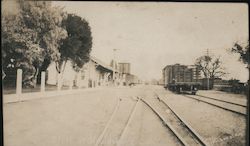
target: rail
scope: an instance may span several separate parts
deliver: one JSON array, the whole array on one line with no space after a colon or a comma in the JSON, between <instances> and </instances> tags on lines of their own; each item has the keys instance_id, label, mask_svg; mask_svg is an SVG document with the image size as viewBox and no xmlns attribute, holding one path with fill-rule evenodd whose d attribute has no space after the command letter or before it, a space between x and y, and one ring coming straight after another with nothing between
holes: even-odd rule
<instances>
[{"instance_id":1,"label":"rail","mask_svg":"<svg viewBox=\"0 0 250 146\"><path fill-rule=\"evenodd\" d=\"M111 122L114 117L114 116L116 113L120 104L120 97L117 102L116 106L111 116L104 129L98 138L95 144L95 146L98 146L102 140L104 136L104 135L106 132Z\"/></svg>"},{"instance_id":2,"label":"rail","mask_svg":"<svg viewBox=\"0 0 250 146\"><path fill-rule=\"evenodd\" d=\"M121 143L123 139L125 134L127 133L129 125L130 125L133 118L135 114L136 109L140 100L137 96L137 98L136 102L130 114L125 126L122 131L119 139L116 144L117 145L121 145ZM120 104L120 98L119 98L115 108L110 118L102 132L98 138L95 144L95 146L96 146L100 145L107 130L110 126L110 125L114 118L117 112L118 108Z\"/></svg>"},{"instance_id":3,"label":"rail","mask_svg":"<svg viewBox=\"0 0 250 146\"><path fill-rule=\"evenodd\" d=\"M232 102L224 100L219 99L206 96L202 95L197 95L196 93L196 97L197 96L210 99L218 101L227 103L239 106L246 107L248 106L244 105Z\"/></svg>"},{"instance_id":4,"label":"rail","mask_svg":"<svg viewBox=\"0 0 250 146\"><path fill-rule=\"evenodd\" d=\"M180 115L176 113L170 105L169 105L161 98L160 97L156 92L154 92L158 99L171 110L178 119L187 127L196 138L202 145L206 146L210 145L202 138L198 132L195 131L197 130L194 130L183 118L182 119Z\"/></svg>"},{"instance_id":5,"label":"rail","mask_svg":"<svg viewBox=\"0 0 250 146\"><path fill-rule=\"evenodd\" d=\"M159 117L162 122L163 122L164 126L168 127L177 138L184 146L188 146L190 144L186 143L186 142L181 136L171 125L167 123L163 116L157 111L156 111L150 103L145 100L146 99L141 98L141 99L154 113Z\"/></svg>"},{"instance_id":6,"label":"rail","mask_svg":"<svg viewBox=\"0 0 250 146\"><path fill-rule=\"evenodd\" d=\"M120 146L123 139L124 139L124 135L127 133L129 125L131 125L131 122L135 114L136 109L138 106L140 100L141 99L137 97L137 101L130 115L125 127L123 130L121 135L117 143L118 146Z\"/></svg>"},{"instance_id":7,"label":"rail","mask_svg":"<svg viewBox=\"0 0 250 146\"><path fill-rule=\"evenodd\" d=\"M206 103L219 108L232 112L243 116L247 116L247 114L242 112L236 111L229 108L224 107L216 104L214 104L210 102L195 98L195 97L190 96L186 95L182 95L182 96L193 99L199 101Z\"/></svg>"}]
</instances>

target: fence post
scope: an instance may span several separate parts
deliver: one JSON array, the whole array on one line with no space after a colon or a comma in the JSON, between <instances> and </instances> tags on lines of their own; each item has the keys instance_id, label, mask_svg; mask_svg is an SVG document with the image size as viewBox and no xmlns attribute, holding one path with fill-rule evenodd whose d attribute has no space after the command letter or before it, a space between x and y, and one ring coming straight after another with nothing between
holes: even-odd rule
<instances>
[{"instance_id":1,"label":"fence post","mask_svg":"<svg viewBox=\"0 0 250 146\"><path fill-rule=\"evenodd\" d=\"M22 69L18 69L17 72L16 86L16 93L19 97L22 93Z\"/></svg>"},{"instance_id":2,"label":"fence post","mask_svg":"<svg viewBox=\"0 0 250 146\"><path fill-rule=\"evenodd\" d=\"M44 92L45 90L45 72L43 70L41 73L41 92Z\"/></svg>"},{"instance_id":3,"label":"fence post","mask_svg":"<svg viewBox=\"0 0 250 146\"><path fill-rule=\"evenodd\" d=\"M69 84L70 90L72 90L73 84L73 80L70 80L70 86Z\"/></svg>"},{"instance_id":4,"label":"fence post","mask_svg":"<svg viewBox=\"0 0 250 146\"><path fill-rule=\"evenodd\" d=\"M57 90L61 90L61 82L62 84L61 79L61 73L58 73L57 80Z\"/></svg>"},{"instance_id":5,"label":"fence post","mask_svg":"<svg viewBox=\"0 0 250 146\"><path fill-rule=\"evenodd\" d=\"M77 89L81 89L81 80L80 82L81 78L81 75L79 71L77 74L76 82L77 88Z\"/></svg>"}]
</instances>

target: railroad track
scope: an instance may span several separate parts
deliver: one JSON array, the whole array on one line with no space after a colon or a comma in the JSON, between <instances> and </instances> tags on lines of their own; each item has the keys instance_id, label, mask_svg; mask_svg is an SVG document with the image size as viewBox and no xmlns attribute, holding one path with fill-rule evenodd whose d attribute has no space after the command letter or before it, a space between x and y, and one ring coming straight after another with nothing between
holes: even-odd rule
<instances>
[{"instance_id":1,"label":"railroad track","mask_svg":"<svg viewBox=\"0 0 250 146\"><path fill-rule=\"evenodd\" d=\"M117 102L116 106L109 120L105 126L105 127L102 132L99 136L95 143L95 146L101 145L101 143L104 137L111 125L110 125L114 118L118 113L117 112L120 105L121 98L119 98ZM128 132L128 126L130 125L133 118L138 104L140 100L137 96L136 104L135 102L135 104L130 114L129 113L129 118L127 119L126 124L121 133L118 140L115 145L121 145L125 134ZM131 100L136 100L132 98L131 98Z\"/></svg>"},{"instance_id":2,"label":"railroad track","mask_svg":"<svg viewBox=\"0 0 250 146\"><path fill-rule=\"evenodd\" d=\"M202 95L196 94L196 96L197 96L210 99L223 102L235 105L243 107L247 108L246 107L248 106L241 104L228 101L215 98Z\"/></svg>"},{"instance_id":3,"label":"railroad track","mask_svg":"<svg viewBox=\"0 0 250 146\"><path fill-rule=\"evenodd\" d=\"M189 146L194 146L198 145L198 146L202 145L203 146L207 146L209 145L193 128L171 108L168 104L164 101L155 93L157 97L157 99L155 98L150 99L152 100L146 99L148 100L141 98L141 99L160 119L166 127L172 131L172 132L176 137L182 145Z\"/></svg>"},{"instance_id":4,"label":"railroad track","mask_svg":"<svg viewBox=\"0 0 250 146\"><path fill-rule=\"evenodd\" d=\"M192 99L202 102L206 103L213 106L226 110L237 114L240 115L245 116L247 115L246 111L246 107L248 106L232 102L227 101L214 98L205 96L197 95L196 96L192 95L182 95L182 96ZM201 99L202 98L204 99Z\"/></svg>"},{"instance_id":5,"label":"railroad track","mask_svg":"<svg viewBox=\"0 0 250 146\"><path fill-rule=\"evenodd\" d=\"M120 146L122 143L124 139L124 136L127 134L129 125L131 125L131 122L135 114L136 109L140 100L139 98L138 98L136 103L130 115L125 127L123 130L121 135L117 143L117 146Z\"/></svg>"}]
</instances>

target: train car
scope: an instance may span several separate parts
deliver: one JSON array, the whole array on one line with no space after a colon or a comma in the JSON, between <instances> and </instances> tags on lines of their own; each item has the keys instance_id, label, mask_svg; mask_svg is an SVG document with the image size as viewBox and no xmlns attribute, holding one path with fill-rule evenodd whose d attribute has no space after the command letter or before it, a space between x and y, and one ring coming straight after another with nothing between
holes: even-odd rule
<instances>
[{"instance_id":1,"label":"train car","mask_svg":"<svg viewBox=\"0 0 250 146\"><path fill-rule=\"evenodd\" d=\"M199 88L201 84L199 81L200 75L200 71L194 66L193 65L191 66L176 64L172 65L167 65L163 70L163 77L164 87L170 90L178 93L189 92L195 95Z\"/></svg>"}]
</instances>

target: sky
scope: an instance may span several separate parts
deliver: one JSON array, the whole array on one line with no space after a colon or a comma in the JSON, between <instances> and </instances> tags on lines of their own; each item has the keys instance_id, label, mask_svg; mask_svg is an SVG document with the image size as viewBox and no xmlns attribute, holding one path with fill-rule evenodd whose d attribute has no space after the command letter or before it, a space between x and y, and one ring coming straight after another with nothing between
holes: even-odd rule
<instances>
[{"instance_id":1,"label":"sky","mask_svg":"<svg viewBox=\"0 0 250 146\"><path fill-rule=\"evenodd\" d=\"M167 65L178 63L186 65L190 65L194 64L196 58L205 54L208 48L210 54L221 57L224 66L229 74L224 78L228 79L232 78L236 78L246 82L248 78L248 71L242 63L238 61L239 56L230 52L229 50L235 42L245 43L249 40L248 31L248 8L247 4L225 3L185 3L163 2L84 2L76 1L72 2L62 1L54 1L53 6L62 6L66 12L76 14L87 20L91 28L93 40L93 45L91 54L109 65L111 60L115 57L118 62L127 62L131 63L131 72L142 79L160 79L162 76L162 69ZM113 49L118 49L114 56Z\"/></svg>"}]
</instances>

